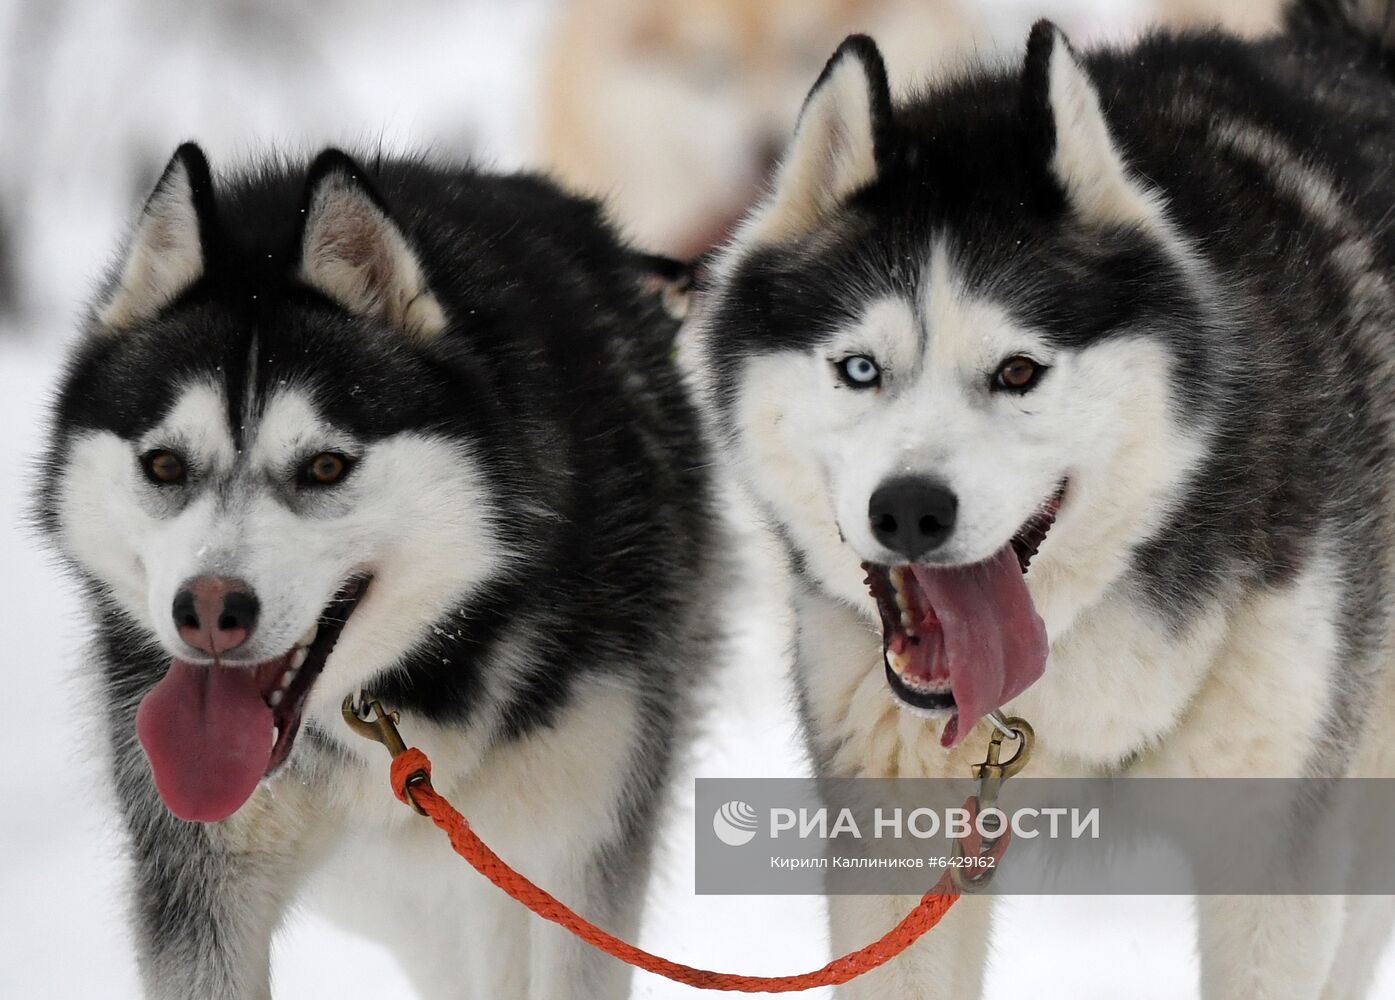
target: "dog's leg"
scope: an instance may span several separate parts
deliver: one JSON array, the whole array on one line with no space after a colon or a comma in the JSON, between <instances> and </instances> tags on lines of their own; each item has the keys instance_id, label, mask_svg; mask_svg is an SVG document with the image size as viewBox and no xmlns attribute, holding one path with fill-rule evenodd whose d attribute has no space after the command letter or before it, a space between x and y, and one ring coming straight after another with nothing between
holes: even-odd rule
<instances>
[{"instance_id":1,"label":"dog's leg","mask_svg":"<svg viewBox=\"0 0 1395 1000\"><path fill-rule=\"evenodd\" d=\"M323 812L304 803L310 794L292 780L258 791L236 815L219 824L184 823L171 816L155 795L141 759L128 759L124 807L133 848L134 916L137 957L146 995L153 1000L186 1000L191 997L230 1000L270 997L270 946L272 936L313 855L308 846L326 841L316 819Z\"/></svg>"},{"instance_id":2,"label":"dog's leg","mask_svg":"<svg viewBox=\"0 0 1395 1000\"><path fill-rule=\"evenodd\" d=\"M422 1000L490 1000L527 997L529 913L472 869L450 849L437 829L414 817L412 824L357 831L321 872L316 898L328 915L351 931L381 942L393 952Z\"/></svg>"},{"instance_id":3,"label":"dog's leg","mask_svg":"<svg viewBox=\"0 0 1395 1000\"><path fill-rule=\"evenodd\" d=\"M837 995L848 1000L880 1000L894 996L899 1000L971 1000L982 993L991 911L991 896L966 896L957 901L947 915L907 951L880 968L840 988ZM829 900L831 937L834 954L841 955L861 947L890 928L917 904L919 897L832 896Z\"/></svg>"},{"instance_id":4,"label":"dog's leg","mask_svg":"<svg viewBox=\"0 0 1395 1000\"><path fill-rule=\"evenodd\" d=\"M1372 981L1384 950L1390 945L1395 924L1395 897L1387 896L1347 896L1345 901L1342 937L1322 998L1326 1000L1360 1000L1370 995ZM1395 741L1389 734L1395 733L1395 663L1387 663L1382 688L1370 701L1367 744L1353 772L1358 778L1395 779ZM1389 871L1389 842L1384 833L1395 821L1395 816L1388 811L1371 816L1376 828L1361 840L1361 851L1353 869L1358 872Z\"/></svg>"},{"instance_id":5,"label":"dog's leg","mask_svg":"<svg viewBox=\"0 0 1395 1000\"><path fill-rule=\"evenodd\" d=\"M1315 757L1338 678L1362 675L1339 646L1328 567L1319 559L1285 589L1262 593L1233 612L1229 633L1188 713L1162 746L1134 769L1140 776L1219 778L1287 777L1315 772L1339 776L1348 763ZM1201 896L1198 905L1203 995L1208 1000L1317 1000L1337 952L1342 926L1341 896ZM1257 829L1252 849L1270 855L1274 866L1315 864L1323 860L1320 831L1308 819L1291 831L1307 837L1296 844L1278 834L1291 816L1275 815L1270 838Z\"/></svg>"},{"instance_id":6,"label":"dog's leg","mask_svg":"<svg viewBox=\"0 0 1395 1000\"><path fill-rule=\"evenodd\" d=\"M534 1000L621 1000L628 996L633 972L629 966L597 950L551 922L533 918L531 925L531 968L530 997ZM601 861L567 870L558 867L553 873L554 894L584 916L622 939L633 941L639 930L647 852L629 856L627 852L605 851Z\"/></svg>"},{"instance_id":7,"label":"dog's leg","mask_svg":"<svg viewBox=\"0 0 1395 1000\"><path fill-rule=\"evenodd\" d=\"M1201 939L1202 996L1209 1000L1317 1000L1335 958L1342 920L1342 897L1332 896L1201 896L1198 905Z\"/></svg>"},{"instance_id":8,"label":"dog's leg","mask_svg":"<svg viewBox=\"0 0 1395 1000\"><path fill-rule=\"evenodd\" d=\"M529 994L530 924L537 918L474 870L463 873L466 883L454 904L463 919L452 928L447 920L438 937L465 938L465 979L471 986L463 995L480 1000L496 998L526 998ZM458 986L452 991L450 987L450 968L442 967L434 972L440 983L423 989L422 997L460 997L462 993ZM456 970L456 983L461 979L460 970Z\"/></svg>"},{"instance_id":9,"label":"dog's leg","mask_svg":"<svg viewBox=\"0 0 1395 1000\"><path fill-rule=\"evenodd\" d=\"M880 646L848 610L808 591L796 596L798 619L795 675L811 758L818 773L827 777L885 779L898 777L939 778L965 775L974 752L965 747L946 755L932 725L898 709L887 694ZM974 896L960 899L941 922L906 952L879 969L840 988L840 998L948 998L968 1000L981 994L990 920L991 898ZM894 926L917 904L919 896L829 896L830 937L835 955L857 950Z\"/></svg>"},{"instance_id":10,"label":"dog's leg","mask_svg":"<svg viewBox=\"0 0 1395 1000\"><path fill-rule=\"evenodd\" d=\"M630 938L637 930L668 750L655 733L638 729L642 715L632 688L598 685L577 692L566 712L552 727L494 747L466 782L449 783L447 756L436 754L438 787L469 818L473 828L509 865L585 917L613 933ZM480 997L546 1000L610 1000L628 995L629 967L589 947L555 925L531 915L481 879L474 880L483 888L464 905L485 904L483 912L471 915L471 925L485 928L473 936L483 954L468 957ZM483 989L486 975L500 975L499 986ZM526 972L526 991L517 973Z\"/></svg>"},{"instance_id":11,"label":"dog's leg","mask_svg":"<svg viewBox=\"0 0 1395 1000\"><path fill-rule=\"evenodd\" d=\"M1375 971L1384 950L1390 943L1395 923L1395 896L1350 896L1345 898L1345 918L1341 941L1325 988L1321 995L1323 1000L1361 1000L1369 995Z\"/></svg>"},{"instance_id":12,"label":"dog's leg","mask_svg":"<svg viewBox=\"0 0 1395 1000\"><path fill-rule=\"evenodd\" d=\"M521 1000L529 996L529 923L533 918L529 912L476 872L470 871L442 873L441 883L432 892L414 897L415 919L401 922L391 943L423 1000Z\"/></svg>"}]
</instances>

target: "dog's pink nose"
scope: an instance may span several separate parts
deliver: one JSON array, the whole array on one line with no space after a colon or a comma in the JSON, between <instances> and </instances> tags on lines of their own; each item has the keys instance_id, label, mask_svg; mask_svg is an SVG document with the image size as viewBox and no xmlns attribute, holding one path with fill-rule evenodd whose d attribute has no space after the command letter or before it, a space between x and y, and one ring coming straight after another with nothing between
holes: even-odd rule
<instances>
[{"instance_id":1,"label":"dog's pink nose","mask_svg":"<svg viewBox=\"0 0 1395 1000\"><path fill-rule=\"evenodd\" d=\"M205 576L189 580L175 597L172 609L173 618L180 636L193 647L211 655L218 655L240 646L254 631L259 610L259 602L251 588L244 581L216 576Z\"/></svg>"}]
</instances>

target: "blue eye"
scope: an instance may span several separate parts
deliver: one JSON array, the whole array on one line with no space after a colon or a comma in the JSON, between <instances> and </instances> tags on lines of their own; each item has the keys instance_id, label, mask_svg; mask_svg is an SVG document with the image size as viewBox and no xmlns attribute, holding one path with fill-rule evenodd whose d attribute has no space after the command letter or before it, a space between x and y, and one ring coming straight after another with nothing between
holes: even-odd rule
<instances>
[{"instance_id":1,"label":"blue eye","mask_svg":"<svg viewBox=\"0 0 1395 1000\"><path fill-rule=\"evenodd\" d=\"M872 388L878 386L881 380L881 369L873 359L864 355L853 355L835 363L835 367L843 382L853 388Z\"/></svg>"}]
</instances>

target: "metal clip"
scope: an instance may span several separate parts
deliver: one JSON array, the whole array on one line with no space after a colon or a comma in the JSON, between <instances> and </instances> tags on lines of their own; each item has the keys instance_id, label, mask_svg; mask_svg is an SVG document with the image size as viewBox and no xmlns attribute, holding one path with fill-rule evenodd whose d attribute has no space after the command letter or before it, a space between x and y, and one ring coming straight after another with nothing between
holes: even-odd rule
<instances>
[{"instance_id":1,"label":"metal clip","mask_svg":"<svg viewBox=\"0 0 1395 1000\"><path fill-rule=\"evenodd\" d=\"M406 751L407 747L397 727L400 717L398 713L385 710L379 701L368 693L360 691L362 704L356 706L353 694L344 699L341 709L344 721L357 734L367 739L383 744L394 758ZM413 809L420 815L426 815L425 811L418 805L411 793L412 785L427 781L428 777L425 771L416 771L408 778L406 784L406 795Z\"/></svg>"},{"instance_id":2,"label":"metal clip","mask_svg":"<svg viewBox=\"0 0 1395 1000\"><path fill-rule=\"evenodd\" d=\"M994 806L1002 782L1018 773L1026 766L1033 750L1035 735L1031 725L1019 716L1001 720L994 720L995 728L991 737L985 760L972 769L973 777L979 781L979 802L981 808ZM1013 755L1006 761L1000 760L1005 729L1013 733L1019 745Z\"/></svg>"},{"instance_id":3,"label":"metal clip","mask_svg":"<svg viewBox=\"0 0 1395 1000\"><path fill-rule=\"evenodd\" d=\"M1035 734L1030 724L1020 717L1004 718L994 712L990 718L994 726L985 760L972 768L972 775L978 782L978 791L974 804L975 822L984 833L975 855L980 859L991 856L996 860L1006 845L1002 843L1005 830L999 829L990 834L979 817L982 812L995 806L1003 781L1019 773L1029 761L1034 745ZM981 892L988 887L996 868L986 867L977 875L967 875L964 868L956 866L950 869L951 880L961 893ZM1000 759L1005 736L1012 736L1019 744L1013 755L1005 761ZM965 857L963 842L957 837L954 841L954 856L957 861Z\"/></svg>"}]
</instances>

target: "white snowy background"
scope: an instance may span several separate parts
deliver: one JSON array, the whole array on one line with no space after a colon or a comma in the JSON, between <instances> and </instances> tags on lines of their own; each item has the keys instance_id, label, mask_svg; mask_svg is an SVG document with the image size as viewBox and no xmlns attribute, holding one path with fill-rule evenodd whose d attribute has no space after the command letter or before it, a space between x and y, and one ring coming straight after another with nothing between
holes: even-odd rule
<instances>
[{"instance_id":1,"label":"white snowy background","mask_svg":"<svg viewBox=\"0 0 1395 1000\"><path fill-rule=\"evenodd\" d=\"M133 997L138 993L120 886L121 840L91 741L91 714L80 654L85 625L80 604L26 525L27 496L48 396L76 313L149 183L177 142L192 137L204 142L216 167L278 145L307 149L328 142L469 151L504 168L526 164L533 140L535 80L552 10L545 0L374 3L346 0L316 4L254 0L202 5L153 0L80 4L73 0L0 0L0 201L14 229L22 307L0 322L0 747L0 998ZM784 675L782 618L776 597L753 586L734 652L719 678L698 750L677 788L641 945L689 964L769 975L813 968L829 958L819 898L699 897L692 890L692 776L783 776L803 773ZM1003 900L993 942L988 997L1172 999L1195 996L1197 974L1191 901L1185 898L1064 898ZM278 997L385 998L411 994L391 955L318 917L310 898L292 916L274 948L275 991ZM1018 46L1031 19L1047 13L1099 34L1124 34L1141 14L1138 3L1011 1L989 5L1002 49ZM634 995L654 999L698 996L696 992L639 974ZM1376 996L1395 997L1395 957L1387 951Z\"/></svg>"}]
</instances>

